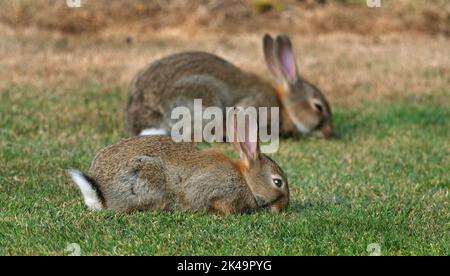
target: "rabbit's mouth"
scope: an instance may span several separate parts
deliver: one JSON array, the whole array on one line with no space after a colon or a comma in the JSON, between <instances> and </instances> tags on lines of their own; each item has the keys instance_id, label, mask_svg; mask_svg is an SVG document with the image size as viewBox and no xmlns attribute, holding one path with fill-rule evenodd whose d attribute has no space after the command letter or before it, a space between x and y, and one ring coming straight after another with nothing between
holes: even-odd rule
<instances>
[{"instance_id":1,"label":"rabbit's mouth","mask_svg":"<svg viewBox=\"0 0 450 276\"><path fill-rule=\"evenodd\" d=\"M255 196L255 199L258 207L261 208L265 208L269 207L271 203L266 201L265 199L259 196Z\"/></svg>"},{"instance_id":2,"label":"rabbit's mouth","mask_svg":"<svg viewBox=\"0 0 450 276\"><path fill-rule=\"evenodd\" d=\"M288 204L288 198L286 202L286 198L283 195L279 195L275 200L270 201L270 202L259 196L255 196L255 198L258 208L266 210L270 210L270 212L275 213L279 213L286 209L286 208Z\"/></svg>"},{"instance_id":3,"label":"rabbit's mouth","mask_svg":"<svg viewBox=\"0 0 450 276\"><path fill-rule=\"evenodd\" d=\"M270 202L259 196L255 196L255 199L258 207L262 209L273 209L272 207L274 206L271 206L279 200L281 196L277 197L275 200L271 201Z\"/></svg>"}]
</instances>

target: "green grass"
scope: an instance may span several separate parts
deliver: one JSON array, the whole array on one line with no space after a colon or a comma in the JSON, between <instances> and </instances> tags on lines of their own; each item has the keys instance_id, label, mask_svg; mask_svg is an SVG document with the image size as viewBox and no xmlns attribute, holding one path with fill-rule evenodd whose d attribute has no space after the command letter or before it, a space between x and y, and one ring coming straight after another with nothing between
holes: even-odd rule
<instances>
[{"instance_id":1,"label":"green grass","mask_svg":"<svg viewBox=\"0 0 450 276\"><path fill-rule=\"evenodd\" d=\"M64 173L69 166L87 170L96 150L125 136L123 117L126 92L119 88L107 88L88 82L73 90L47 90L23 86L12 86L1 91L0 102L0 255L26 254L39 255L63 255L68 244L79 243L84 255L242 255L368 255L367 246L372 243L379 243L383 255L450 255L450 211L449 198L450 178L450 111L447 103L440 103L432 98L406 99L402 102L368 103L355 107L335 107L335 121L340 137L329 141L319 140L283 141L279 152L273 156L288 174L292 196L290 208L281 215L262 212L253 214L220 216L202 214L145 212L130 214L107 212L94 213L86 211L79 192ZM217 146L230 152L226 144Z\"/></svg>"}]
</instances>

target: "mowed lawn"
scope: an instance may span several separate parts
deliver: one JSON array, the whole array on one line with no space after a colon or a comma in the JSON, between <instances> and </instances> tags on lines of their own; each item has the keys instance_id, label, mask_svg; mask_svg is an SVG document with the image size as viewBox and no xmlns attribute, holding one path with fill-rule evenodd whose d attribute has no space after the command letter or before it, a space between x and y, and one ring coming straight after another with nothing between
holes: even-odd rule
<instances>
[{"instance_id":1,"label":"mowed lawn","mask_svg":"<svg viewBox=\"0 0 450 276\"><path fill-rule=\"evenodd\" d=\"M291 193L291 205L284 214L259 213L222 216L176 212L170 213L143 212L128 214L109 212L92 213L87 211L77 188L65 174L69 166L87 170L96 150L127 136L124 130L124 110L127 92L122 88L106 87L100 84L86 82L73 89L46 89L23 85L13 85L2 90L0 98L0 254L67 255L68 244L77 243L83 255L298 255L369 255L368 246L374 243L379 244L382 255L450 255L450 202L449 198L450 178L450 128L449 91L432 91L436 96L411 97L401 100L372 103L368 101L353 107L349 105L334 106L335 122L339 137L331 140L283 140L278 153L272 156L288 174ZM229 145L202 145L222 148L231 154Z\"/></svg>"}]
</instances>

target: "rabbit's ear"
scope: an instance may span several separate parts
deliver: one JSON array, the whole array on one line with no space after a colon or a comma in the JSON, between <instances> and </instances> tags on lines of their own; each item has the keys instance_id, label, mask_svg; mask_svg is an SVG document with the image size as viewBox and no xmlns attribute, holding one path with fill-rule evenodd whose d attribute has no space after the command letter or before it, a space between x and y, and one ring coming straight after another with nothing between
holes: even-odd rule
<instances>
[{"instance_id":1,"label":"rabbit's ear","mask_svg":"<svg viewBox=\"0 0 450 276\"><path fill-rule=\"evenodd\" d=\"M290 84L296 83L299 78L295 57L292 44L290 40L287 36L283 35L278 35L276 39L275 46L275 54L279 70L280 70L285 80Z\"/></svg>"},{"instance_id":2,"label":"rabbit's ear","mask_svg":"<svg viewBox=\"0 0 450 276\"><path fill-rule=\"evenodd\" d=\"M242 151L241 149L241 145L239 142L239 135L238 137L239 132L236 130L238 129L237 122L237 109L236 107L232 109L229 110L230 114L227 114L229 121L228 128L229 132L228 134L234 149L239 153L243 152Z\"/></svg>"},{"instance_id":3,"label":"rabbit's ear","mask_svg":"<svg viewBox=\"0 0 450 276\"><path fill-rule=\"evenodd\" d=\"M268 67L271 72L276 78L278 81L282 81L282 75L279 69L278 70L278 65L275 56L275 49L274 45L275 43L273 39L269 34L265 34L263 38L263 47L265 60Z\"/></svg>"},{"instance_id":4,"label":"rabbit's ear","mask_svg":"<svg viewBox=\"0 0 450 276\"><path fill-rule=\"evenodd\" d=\"M249 118L243 114L240 119L246 120L243 122L238 122L238 117L239 111L235 108L232 115L230 116L231 121L230 125L233 133L231 134L232 142L233 146L237 152L239 152L241 158L245 161L248 166L254 161L258 159L260 151L258 140L258 128L256 122L251 122Z\"/></svg>"},{"instance_id":5,"label":"rabbit's ear","mask_svg":"<svg viewBox=\"0 0 450 276\"><path fill-rule=\"evenodd\" d=\"M245 117L245 135L244 140L241 144L241 147L244 154L246 158L249 163L258 159L260 151L258 139L258 127L256 122L251 122L249 118Z\"/></svg>"}]
</instances>

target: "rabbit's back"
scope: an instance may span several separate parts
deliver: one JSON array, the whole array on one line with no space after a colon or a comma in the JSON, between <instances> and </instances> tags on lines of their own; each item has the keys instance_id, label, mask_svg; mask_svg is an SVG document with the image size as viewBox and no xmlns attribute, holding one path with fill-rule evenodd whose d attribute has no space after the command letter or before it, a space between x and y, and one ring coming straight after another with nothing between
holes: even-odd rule
<instances>
[{"instance_id":1,"label":"rabbit's back","mask_svg":"<svg viewBox=\"0 0 450 276\"><path fill-rule=\"evenodd\" d=\"M137 75L131 83L127 114L127 122L129 129L137 135L142 129L151 127L156 128L170 129L170 114L173 107L182 106L191 107L194 99L202 99L203 106L216 106L222 108L235 106L242 99L247 97L262 97L267 98L268 106L276 106L277 102L271 86L255 75L246 73L227 61L215 55L202 52L187 52L169 56L156 61Z\"/></svg>"},{"instance_id":2,"label":"rabbit's back","mask_svg":"<svg viewBox=\"0 0 450 276\"><path fill-rule=\"evenodd\" d=\"M245 206L253 204L253 199L235 163L225 155L214 150L200 150L192 143L174 143L169 136L142 136L123 140L100 151L93 160L89 174L96 180L109 208L127 210L139 209L144 210L150 209L155 210L188 210L209 211L213 206L214 202L226 200L233 201L233 206Z\"/></svg>"},{"instance_id":3,"label":"rabbit's back","mask_svg":"<svg viewBox=\"0 0 450 276\"><path fill-rule=\"evenodd\" d=\"M195 98L199 92L192 89L193 88L207 87L210 89L218 88L214 92L220 93L223 98L231 104L235 100L241 96L233 89L242 86L245 79L240 69L223 59L215 55L202 52L187 52L169 56L156 61L137 75L133 81L131 87L131 93L132 101L141 99L148 103L164 105L162 102L168 99L176 98L182 92ZM185 86L185 90L181 89Z\"/></svg>"},{"instance_id":4,"label":"rabbit's back","mask_svg":"<svg viewBox=\"0 0 450 276\"><path fill-rule=\"evenodd\" d=\"M187 166L192 157L197 155L199 151L195 145L190 143L174 143L170 137L162 136L141 136L126 139L105 148L98 152L93 161L89 173L92 175L101 183L110 183L118 171L129 166L130 161L143 156L159 158L165 162L169 162L174 159L178 160L177 162L181 169L185 161Z\"/></svg>"}]
</instances>

